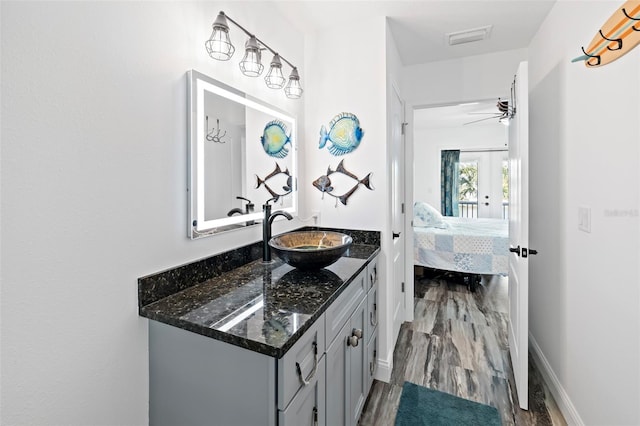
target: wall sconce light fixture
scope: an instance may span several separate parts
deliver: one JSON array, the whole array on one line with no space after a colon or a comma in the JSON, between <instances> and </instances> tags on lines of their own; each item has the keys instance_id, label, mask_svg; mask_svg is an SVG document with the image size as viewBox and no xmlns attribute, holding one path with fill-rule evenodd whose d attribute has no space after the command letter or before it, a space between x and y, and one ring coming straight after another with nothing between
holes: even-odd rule
<instances>
[{"instance_id":1,"label":"wall sconce light fixture","mask_svg":"<svg viewBox=\"0 0 640 426\"><path fill-rule=\"evenodd\" d=\"M210 37L205 43L208 54L215 60L227 61L233 56L235 49L229 38L228 20L242 30L249 38L245 44L245 54L239 65L241 72L247 76L256 77L262 74L264 67L261 62L261 50L268 50L274 55L270 64L270 68L265 78L265 82L268 87L274 89L284 89L286 96L295 100L302 96L303 90L300 84L300 78L296 67L266 44L221 11L212 25L213 31ZM292 68L287 84L282 71L282 60Z\"/></svg>"}]
</instances>

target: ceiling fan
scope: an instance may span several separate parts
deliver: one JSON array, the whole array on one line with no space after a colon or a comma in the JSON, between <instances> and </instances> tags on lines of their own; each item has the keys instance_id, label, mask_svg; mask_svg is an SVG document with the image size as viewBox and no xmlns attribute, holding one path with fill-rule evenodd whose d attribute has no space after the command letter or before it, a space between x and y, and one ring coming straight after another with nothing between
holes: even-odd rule
<instances>
[{"instance_id":1,"label":"ceiling fan","mask_svg":"<svg viewBox=\"0 0 640 426\"><path fill-rule=\"evenodd\" d=\"M497 118L499 122L502 122L510 116L509 103L507 100L501 100L499 97L496 106L499 112L487 113L483 113L479 112L475 113L472 112L468 114L483 115L490 115L492 116L464 123L463 125L467 125L487 120L495 119Z\"/></svg>"}]
</instances>

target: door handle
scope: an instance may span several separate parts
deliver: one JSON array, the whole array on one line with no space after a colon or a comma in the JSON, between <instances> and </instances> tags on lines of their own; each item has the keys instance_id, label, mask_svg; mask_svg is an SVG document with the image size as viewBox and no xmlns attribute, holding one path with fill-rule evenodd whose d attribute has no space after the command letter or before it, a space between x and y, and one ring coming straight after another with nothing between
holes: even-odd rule
<instances>
[{"instance_id":1,"label":"door handle","mask_svg":"<svg viewBox=\"0 0 640 426\"><path fill-rule=\"evenodd\" d=\"M519 256L520 256L520 247L519 245L515 248L510 247L509 250L510 252L515 253Z\"/></svg>"},{"instance_id":2,"label":"door handle","mask_svg":"<svg viewBox=\"0 0 640 426\"><path fill-rule=\"evenodd\" d=\"M399 238L401 233L400 232L396 233L397 232L392 232L393 239Z\"/></svg>"},{"instance_id":3,"label":"door handle","mask_svg":"<svg viewBox=\"0 0 640 426\"><path fill-rule=\"evenodd\" d=\"M538 253L538 251L534 249L529 249L529 255L537 255Z\"/></svg>"}]
</instances>

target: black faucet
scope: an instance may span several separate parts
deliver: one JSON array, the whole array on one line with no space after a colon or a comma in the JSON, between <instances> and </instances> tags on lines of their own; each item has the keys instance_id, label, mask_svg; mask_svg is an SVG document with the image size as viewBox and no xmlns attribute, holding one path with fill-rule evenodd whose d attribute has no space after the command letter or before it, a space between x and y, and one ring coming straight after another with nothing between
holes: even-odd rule
<instances>
[{"instance_id":1,"label":"black faucet","mask_svg":"<svg viewBox=\"0 0 640 426\"><path fill-rule=\"evenodd\" d=\"M245 207L245 211L243 213L243 210L239 208L234 208L230 210L227 214L229 217L234 215L235 214L243 215L244 214L249 214L253 212L254 210L254 204L248 199L243 197L237 196L236 199L246 201L247 203ZM252 225L256 222L252 220L253 221L247 221L246 224L247 226Z\"/></svg>"},{"instance_id":2,"label":"black faucet","mask_svg":"<svg viewBox=\"0 0 640 426\"><path fill-rule=\"evenodd\" d=\"M271 226L274 219L279 216L285 216L288 220L292 220L293 218L288 212L280 210L272 213L271 210L272 206L268 203L272 201L277 201L278 197L274 197L267 200L263 206L264 217L263 222L263 262L271 262L271 252L270 247L268 243L271 238Z\"/></svg>"}]
</instances>

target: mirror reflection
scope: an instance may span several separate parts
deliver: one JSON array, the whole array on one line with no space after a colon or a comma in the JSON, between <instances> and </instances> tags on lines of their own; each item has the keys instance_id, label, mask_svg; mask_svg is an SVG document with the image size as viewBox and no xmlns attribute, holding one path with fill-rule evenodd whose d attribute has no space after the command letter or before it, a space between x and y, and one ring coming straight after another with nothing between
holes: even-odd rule
<instances>
[{"instance_id":1,"label":"mirror reflection","mask_svg":"<svg viewBox=\"0 0 640 426\"><path fill-rule=\"evenodd\" d=\"M266 200L276 197L275 208L295 214L297 208L296 173L296 120L290 115L196 71L188 71L189 115L190 130L189 139L189 219L188 234L192 239L253 225L262 218L261 209Z\"/></svg>"}]
</instances>

